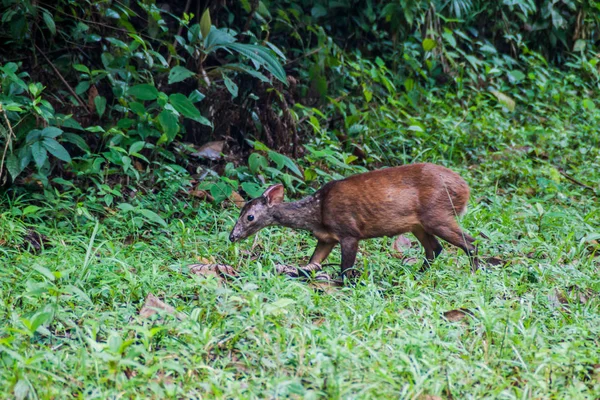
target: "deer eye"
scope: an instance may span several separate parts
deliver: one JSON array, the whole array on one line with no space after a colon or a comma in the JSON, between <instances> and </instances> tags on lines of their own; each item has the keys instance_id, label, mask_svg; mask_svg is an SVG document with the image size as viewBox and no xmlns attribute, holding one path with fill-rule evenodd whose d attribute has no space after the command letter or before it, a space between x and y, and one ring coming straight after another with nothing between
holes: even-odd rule
<instances>
[{"instance_id":1,"label":"deer eye","mask_svg":"<svg viewBox=\"0 0 600 400\"><path fill-rule=\"evenodd\" d=\"M254 219L254 215L248 215L247 218L248 221L253 221Z\"/></svg>"}]
</instances>

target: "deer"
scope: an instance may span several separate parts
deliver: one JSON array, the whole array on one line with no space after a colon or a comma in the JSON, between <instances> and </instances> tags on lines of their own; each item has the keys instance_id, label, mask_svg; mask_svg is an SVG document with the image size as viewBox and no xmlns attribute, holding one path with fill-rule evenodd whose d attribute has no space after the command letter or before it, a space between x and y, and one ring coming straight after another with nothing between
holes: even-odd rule
<instances>
[{"instance_id":1,"label":"deer","mask_svg":"<svg viewBox=\"0 0 600 400\"><path fill-rule=\"evenodd\" d=\"M463 250L469 258L473 271L479 267L475 239L460 228L456 219L466 213L470 194L469 186L461 176L446 167L429 163L420 163L380 169L350 176L341 180L330 181L314 193L298 201L284 202L285 190L283 184L275 184L266 189L262 195L247 202L240 211L240 215L229 236L231 242L241 241L268 226L281 226L311 232L318 241L308 265L318 269L339 242L341 249L341 274L343 278L354 280L361 274L354 266L360 241L380 237L391 237L410 232L415 236L424 249L425 255L424 269L428 268L430 264L444 250L438 239L443 240Z\"/></svg>"}]
</instances>

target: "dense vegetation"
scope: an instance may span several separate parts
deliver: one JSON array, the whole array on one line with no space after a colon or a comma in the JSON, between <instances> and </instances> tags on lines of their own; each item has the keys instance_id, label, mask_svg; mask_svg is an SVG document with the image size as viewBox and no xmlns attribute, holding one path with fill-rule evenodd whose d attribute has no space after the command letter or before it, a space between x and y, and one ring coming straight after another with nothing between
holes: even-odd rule
<instances>
[{"instance_id":1,"label":"dense vegetation","mask_svg":"<svg viewBox=\"0 0 600 400\"><path fill-rule=\"evenodd\" d=\"M58 1L1 0L0 27L0 239L0 397L29 398L95 397L250 398L260 397L389 398L598 398L600 394L600 209L597 202L600 189L600 2L589 0L479 0L295 1ZM470 210L460 223L479 240L480 251L489 261L487 267L472 275L466 258L449 245L427 272L419 273L421 250L417 245L392 247L393 239L372 240L361 247L357 264L367 272L356 287L317 286L277 275L274 264L306 264L315 240L303 233L272 229L236 246L226 241L242 198L254 197L274 181L285 184L289 198L298 198L330 180L370 169L421 161L436 162L458 171L472 186ZM188 264L217 262L234 266L238 276L228 280L191 274ZM176 308L151 316L140 311L150 293ZM337 249L330 262L340 262Z\"/></svg>"}]
</instances>

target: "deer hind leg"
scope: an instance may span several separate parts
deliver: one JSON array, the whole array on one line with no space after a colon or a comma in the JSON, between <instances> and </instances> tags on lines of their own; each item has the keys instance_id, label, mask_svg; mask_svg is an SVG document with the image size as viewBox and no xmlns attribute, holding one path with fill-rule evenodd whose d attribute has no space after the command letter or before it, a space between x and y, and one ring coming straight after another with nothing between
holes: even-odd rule
<instances>
[{"instance_id":1,"label":"deer hind leg","mask_svg":"<svg viewBox=\"0 0 600 400\"><path fill-rule=\"evenodd\" d=\"M356 255L358 250L358 240L355 238L345 238L340 242L341 246L342 256L341 270L342 276L352 280L356 279L360 274L358 270L354 268L354 264L356 259Z\"/></svg>"},{"instance_id":2,"label":"deer hind leg","mask_svg":"<svg viewBox=\"0 0 600 400\"><path fill-rule=\"evenodd\" d=\"M462 231L455 220L453 218L436 224L430 224L424 227L428 233L435 235L451 244L460 248L469 256L473 271L475 271L479 266L477 255L477 250L473 243L476 242L474 238L468 234Z\"/></svg>"}]
</instances>

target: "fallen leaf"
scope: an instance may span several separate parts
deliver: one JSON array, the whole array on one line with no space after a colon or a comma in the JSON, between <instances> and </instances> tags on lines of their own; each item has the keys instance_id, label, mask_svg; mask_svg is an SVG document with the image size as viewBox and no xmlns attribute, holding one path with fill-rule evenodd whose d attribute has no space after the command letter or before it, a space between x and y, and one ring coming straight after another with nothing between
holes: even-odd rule
<instances>
[{"instance_id":1,"label":"fallen leaf","mask_svg":"<svg viewBox=\"0 0 600 400\"><path fill-rule=\"evenodd\" d=\"M442 397L433 395L422 395L418 397L418 400L442 400Z\"/></svg>"},{"instance_id":2,"label":"fallen leaf","mask_svg":"<svg viewBox=\"0 0 600 400\"><path fill-rule=\"evenodd\" d=\"M201 264L216 264L215 260L213 256L208 257L196 256L196 260Z\"/></svg>"},{"instance_id":3,"label":"fallen leaf","mask_svg":"<svg viewBox=\"0 0 600 400\"><path fill-rule=\"evenodd\" d=\"M298 277L299 273L298 268L287 265L281 264L277 264L276 266L275 264L275 269L278 274L282 274L287 275L290 277Z\"/></svg>"},{"instance_id":4,"label":"fallen leaf","mask_svg":"<svg viewBox=\"0 0 600 400\"><path fill-rule=\"evenodd\" d=\"M232 191L231 195L229 196L229 200L235 204L238 208L242 208L245 204L246 203L242 196L238 193L236 191Z\"/></svg>"},{"instance_id":5,"label":"fallen leaf","mask_svg":"<svg viewBox=\"0 0 600 400\"><path fill-rule=\"evenodd\" d=\"M96 109L95 100L99 93L95 85L91 85L88 91L88 108L92 113L96 113Z\"/></svg>"},{"instance_id":6,"label":"fallen leaf","mask_svg":"<svg viewBox=\"0 0 600 400\"><path fill-rule=\"evenodd\" d=\"M406 258L404 261L405 264L411 266L409 265L413 265L419 262L419 259L414 257L408 257L410 258Z\"/></svg>"},{"instance_id":7,"label":"fallen leaf","mask_svg":"<svg viewBox=\"0 0 600 400\"><path fill-rule=\"evenodd\" d=\"M392 247L397 253L393 253L392 255L397 258L402 258L405 250L411 248L412 243L411 242L407 237L403 235L399 235L394 241Z\"/></svg>"},{"instance_id":8,"label":"fallen leaf","mask_svg":"<svg viewBox=\"0 0 600 400\"><path fill-rule=\"evenodd\" d=\"M451 310L443 313L443 315L447 320L451 322L455 322L463 320L465 317L469 316L473 316L473 313L469 310L464 308L460 308L460 309Z\"/></svg>"},{"instance_id":9,"label":"fallen leaf","mask_svg":"<svg viewBox=\"0 0 600 400\"><path fill-rule=\"evenodd\" d=\"M309 283L309 286L317 290L328 294L335 293L336 289L343 286L343 281L339 280L332 279L330 275L324 272L321 272L316 275L314 280Z\"/></svg>"},{"instance_id":10,"label":"fallen leaf","mask_svg":"<svg viewBox=\"0 0 600 400\"><path fill-rule=\"evenodd\" d=\"M225 142L226 141L213 141L205 144L196 152L191 154L192 156L202 158L206 158L212 160L218 160L222 158L222 154Z\"/></svg>"},{"instance_id":11,"label":"fallen leaf","mask_svg":"<svg viewBox=\"0 0 600 400\"><path fill-rule=\"evenodd\" d=\"M280 274L284 274L294 278L302 276L302 277L309 278L311 277L313 272L321 271L322 267L320 263L310 263L305 266L300 268L282 264L277 264L275 267L276 272Z\"/></svg>"},{"instance_id":12,"label":"fallen leaf","mask_svg":"<svg viewBox=\"0 0 600 400\"><path fill-rule=\"evenodd\" d=\"M206 276L214 276L220 280L218 281L222 281L232 277L236 277L239 275L237 273L231 266L222 264L189 264L190 273L197 275Z\"/></svg>"},{"instance_id":13,"label":"fallen leaf","mask_svg":"<svg viewBox=\"0 0 600 400\"><path fill-rule=\"evenodd\" d=\"M317 326L321 326L322 324L326 322L326 319L321 317L313 320L312 323Z\"/></svg>"},{"instance_id":14,"label":"fallen leaf","mask_svg":"<svg viewBox=\"0 0 600 400\"><path fill-rule=\"evenodd\" d=\"M566 288L566 293L557 288L555 288L552 292L548 294L548 299L551 305L555 308L561 307L567 311L567 305L572 304L587 304L589 301L596 293L590 289L582 289L574 285L573 285Z\"/></svg>"},{"instance_id":15,"label":"fallen leaf","mask_svg":"<svg viewBox=\"0 0 600 400\"><path fill-rule=\"evenodd\" d=\"M492 266L502 266L506 264L506 262L501 259L497 257L489 257L484 260L486 263Z\"/></svg>"},{"instance_id":16,"label":"fallen leaf","mask_svg":"<svg viewBox=\"0 0 600 400\"><path fill-rule=\"evenodd\" d=\"M145 302L142 308L138 314L143 318L148 318L155 314L160 313L158 312L163 311L169 314L173 315L179 319L184 319L185 315L176 311L173 307L165 303L159 299L151 293L149 293L146 298Z\"/></svg>"},{"instance_id":17,"label":"fallen leaf","mask_svg":"<svg viewBox=\"0 0 600 400\"><path fill-rule=\"evenodd\" d=\"M48 247L49 243L49 240L47 236L43 235L32 229L29 229L23 238L23 247L27 246L27 247L32 253L36 253L40 251L44 247Z\"/></svg>"},{"instance_id":18,"label":"fallen leaf","mask_svg":"<svg viewBox=\"0 0 600 400\"><path fill-rule=\"evenodd\" d=\"M213 201L213 197L207 191L203 190L189 190L188 194L194 197L211 202Z\"/></svg>"}]
</instances>

